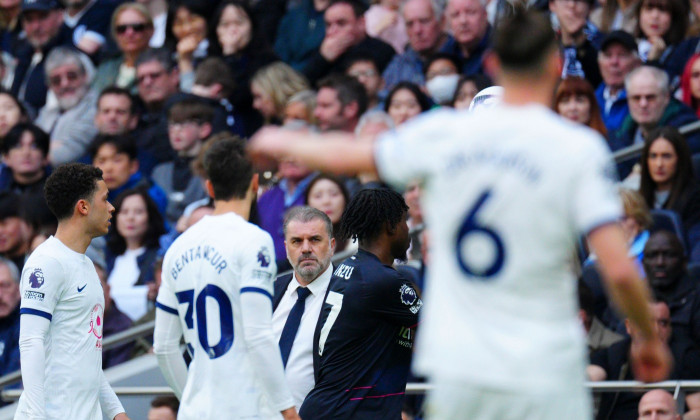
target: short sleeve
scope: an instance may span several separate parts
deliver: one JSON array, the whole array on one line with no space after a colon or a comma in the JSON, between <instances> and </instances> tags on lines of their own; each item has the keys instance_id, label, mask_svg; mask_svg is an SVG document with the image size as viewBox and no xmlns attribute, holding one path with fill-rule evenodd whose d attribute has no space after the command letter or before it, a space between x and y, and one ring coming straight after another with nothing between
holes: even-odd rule
<instances>
[{"instance_id":1,"label":"short sleeve","mask_svg":"<svg viewBox=\"0 0 700 420\"><path fill-rule=\"evenodd\" d=\"M575 225L580 232L587 234L599 226L619 220L623 213L619 192L616 170L609 151L601 139L584 139L589 141L590 147L588 147L579 154L578 172L573 176L575 181L572 185L572 199Z\"/></svg>"},{"instance_id":2,"label":"short sleeve","mask_svg":"<svg viewBox=\"0 0 700 420\"><path fill-rule=\"evenodd\" d=\"M418 322L418 316L423 303L417 292L416 286L412 282L405 278L398 272L387 268L383 274L375 277L376 281L371 282L372 288L369 294L372 304L373 312L392 323L403 326L414 327Z\"/></svg>"},{"instance_id":3,"label":"short sleeve","mask_svg":"<svg viewBox=\"0 0 700 420\"><path fill-rule=\"evenodd\" d=\"M178 302L174 292L173 283L174 280L171 274L171 258L169 258L169 254L166 253L163 263L161 278L161 283L156 300L156 307L161 309L174 315L178 315L177 309L178 307Z\"/></svg>"},{"instance_id":4,"label":"short sleeve","mask_svg":"<svg viewBox=\"0 0 700 420\"><path fill-rule=\"evenodd\" d=\"M241 267L241 292L256 292L267 296L272 300L273 292L273 284L276 274L276 268L274 247L272 239L268 233L259 229L252 237L240 261Z\"/></svg>"},{"instance_id":5,"label":"short sleeve","mask_svg":"<svg viewBox=\"0 0 700 420\"><path fill-rule=\"evenodd\" d=\"M50 321L52 318L54 310L63 292L66 281L64 271L62 265L56 260L52 258L36 258L30 260L24 267L22 271L21 282L20 286L21 290L21 300L20 313L36 315L46 318Z\"/></svg>"},{"instance_id":6,"label":"short sleeve","mask_svg":"<svg viewBox=\"0 0 700 420\"><path fill-rule=\"evenodd\" d=\"M448 117L453 115L453 111L433 111L415 118L411 121L404 124L398 129L389 131L379 138L375 144L374 155L376 167L382 180L398 188L404 188L409 182L425 178L430 171L431 165L436 163L434 159L425 158L435 154L436 139L442 137L441 129L447 126Z\"/></svg>"}]
</instances>

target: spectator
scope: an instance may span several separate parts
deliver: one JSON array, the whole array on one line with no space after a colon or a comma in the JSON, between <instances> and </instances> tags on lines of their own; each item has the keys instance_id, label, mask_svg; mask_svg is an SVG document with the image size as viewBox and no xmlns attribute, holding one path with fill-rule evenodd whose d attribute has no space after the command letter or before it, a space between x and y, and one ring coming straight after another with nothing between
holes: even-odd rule
<instances>
[{"instance_id":1,"label":"spectator","mask_svg":"<svg viewBox=\"0 0 700 420\"><path fill-rule=\"evenodd\" d=\"M9 259L16 265L19 270L23 268L25 259L28 254L31 236L31 229L27 221L23 218L20 199L15 193L5 193L0 195L0 256Z\"/></svg>"},{"instance_id":2,"label":"spectator","mask_svg":"<svg viewBox=\"0 0 700 420\"><path fill-rule=\"evenodd\" d=\"M306 90L297 93L290 97L285 106L284 119L284 125L292 121L302 121L310 125L316 125L317 123L314 113L316 105L316 93L312 90Z\"/></svg>"},{"instance_id":3,"label":"spectator","mask_svg":"<svg viewBox=\"0 0 700 420\"><path fill-rule=\"evenodd\" d=\"M367 109L367 96L363 85L355 78L339 74L333 74L319 81L314 114L320 131L329 131L333 130L349 132L353 132L360 117Z\"/></svg>"},{"instance_id":4,"label":"spectator","mask_svg":"<svg viewBox=\"0 0 700 420\"><path fill-rule=\"evenodd\" d=\"M174 396L162 396L154 398L151 402L151 408L148 413L148 420L176 420L178 409L179 411L179 400Z\"/></svg>"},{"instance_id":5,"label":"spectator","mask_svg":"<svg viewBox=\"0 0 700 420\"><path fill-rule=\"evenodd\" d=\"M23 0L21 19L23 29L26 35L26 41L19 45L15 53L17 64L11 91L19 100L30 108L30 112L34 115L45 105L47 97L46 75L44 69L44 61L51 50L58 45L64 45L70 42L62 30L63 14L60 3L56 0Z\"/></svg>"},{"instance_id":6,"label":"spectator","mask_svg":"<svg viewBox=\"0 0 700 420\"><path fill-rule=\"evenodd\" d=\"M398 126L421 113L430 109L430 99L422 92L418 86L409 82L400 82L392 89L387 98L385 104L385 111L390 115L393 120L395 125Z\"/></svg>"},{"instance_id":7,"label":"spectator","mask_svg":"<svg viewBox=\"0 0 700 420\"><path fill-rule=\"evenodd\" d=\"M637 16L638 0L612 0L606 2L591 12L590 17L591 22L603 33L608 33L619 30L632 34L637 26Z\"/></svg>"},{"instance_id":8,"label":"spectator","mask_svg":"<svg viewBox=\"0 0 700 420\"><path fill-rule=\"evenodd\" d=\"M375 59L367 54L362 55L358 54L347 60L347 68L345 72L347 75L355 78L364 86L368 101L367 109L379 109L383 108L383 99L381 93L385 84Z\"/></svg>"},{"instance_id":9,"label":"spectator","mask_svg":"<svg viewBox=\"0 0 700 420\"><path fill-rule=\"evenodd\" d=\"M607 131L598 106L593 88L587 80L579 77L569 77L561 81L558 86L555 94L554 109L557 113L570 120L587 126L599 132L603 137L607 137Z\"/></svg>"},{"instance_id":10,"label":"spectator","mask_svg":"<svg viewBox=\"0 0 700 420\"><path fill-rule=\"evenodd\" d=\"M94 120L94 124L99 134L106 135L121 135L129 133L136 129L138 122L138 116L137 107L133 98L127 90L115 86L111 86L104 89L99 95L97 102L97 108Z\"/></svg>"},{"instance_id":11,"label":"spectator","mask_svg":"<svg viewBox=\"0 0 700 420\"><path fill-rule=\"evenodd\" d=\"M642 151L640 191L650 209L662 209L673 210L680 216L686 236L692 251L694 245L700 242L700 234L697 227L700 222L700 189L695 180L689 149L682 135L674 127L660 127L650 133Z\"/></svg>"},{"instance_id":12,"label":"spectator","mask_svg":"<svg viewBox=\"0 0 700 420\"><path fill-rule=\"evenodd\" d=\"M0 140L4 138L15 125L20 122L27 122L28 118L26 107L18 101L14 95L9 92L0 90Z\"/></svg>"},{"instance_id":13,"label":"spectator","mask_svg":"<svg viewBox=\"0 0 700 420\"><path fill-rule=\"evenodd\" d=\"M681 416L677 413L676 402L673 396L667 391L659 389L655 389L645 393L640 400L638 408L638 420L681 420Z\"/></svg>"},{"instance_id":14,"label":"spectator","mask_svg":"<svg viewBox=\"0 0 700 420\"><path fill-rule=\"evenodd\" d=\"M371 5L365 13L366 29L368 35L377 38L391 45L398 54L402 54L408 41L408 37L404 20L400 12L401 0L383 0Z\"/></svg>"},{"instance_id":15,"label":"spectator","mask_svg":"<svg viewBox=\"0 0 700 420\"><path fill-rule=\"evenodd\" d=\"M408 81L421 86L425 83L423 69L425 60L440 49L450 37L442 31L443 23L442 9L435 0L408 0L404 3L402 12L406 25L409 42L403 54L395 55L383 73L387 91L391 89L396 84L402 81Z\"/></svg>"},{"instance_id":16,"label":"spectator","mask_svg":"<svg viewBox=\"0 0 700 420\"><path fill-rule=\"evenodd\" d=\"M624 120L620 129L613 134L611 141L611 149L616 150L638 143L642 143L654 128L664 126L680 127L691 122L697 121L695 113L689 108L670 96L668 76L663 70L645 65L637 68L629 73L625 80L625 88L627 92L630 115ZM700 136L696 134L690 134L686 139L692 153L700 153ZM618 166L620 178L626 177L630 170L631 165L623 163Z\"/></svg>"},{"instance_id":17,"label":"spectator","mask_svg":"<svg viewBox=\"0 0 700 420\"><path fill-rule=\"evenodd\" d=\"M351 240L339 241L337 235L339 229L341 217L347 206L350 201L350 195L343 182L343 180L330 174L320 174L315 176L306 188L305 197L305 201L308 206L319 210L328 216L332 224L333 238L335 242L335 252L341 252L347 249L357 249L356 244Z\"/></svg>"},{"instance_id":18,"label":"spectator","mask_svg":"<svg viewBox=\"0 0 700 420\"><path fill-rule=\"evenodd\" d=\"M629 109L625 87L625 80L630 71L639 65L640 61L637 52L637 45L632 35L623 31L614 31L605 37L597 57L598 63L603 81L596 91L596 97L602 114L603 120L609 133L612 133L620 128L624 120L629 114Z\"/></svg>"},{"instance_id":19,"label":"spectator","mask_svg":"<svg viewBox=\"0 0 700 420\"><path fill-rule=\"evenodd\" d=\"M0 377L20 370L19 341L20 307L20 290L19 285L20 277L20 273L16 265L12 261L0 256Z\"/></svg>"},{"instance_id":20,"label":"spectator","mask_svg":"<svg viewBox=\"0 0 700 420\"><path fill-rule=\"evenodd\" d=\"M140 128L140 133L137 143L140 152L144 152L154 157L157 163L172 161L176 155L167 140L168 130L165 109L166 102L178 93L179 81L179 73L169 51L162 49L150 49L143 52L136 61L136 75L138 82L138 88L139 96L147 111L141 115Z\"/></svg>"},{"instance_id":21,"label":"spectator","mask_svg":"<svg viewBox=\"0 0 700 420\"><path fill-rule=\"evenodd\" d=\"M325 37L318 50L303 69L304 74L310 82L314 83L333 72L341 72L345 65L345 60L357 53L368 54L375 58L380 70L384 70L395 54L394 49L388 44L378 39L367 36L364 16L365 6L357 0L331 0L330 4L324 14L324 18L326 29Z\"/></svg>"},{"instance_id":22,"label":"spectator","mask_svg":"<svg viewBox=\"0 0 700 420\"><path fill-rule=\"evenodd\" d=\"M118 4L117 2L90 0L64 0L64 4L66 8L64 15L63 23L66 27L66 31L74 46L84 53L93 58L97 58L99 52L104 51L110 36L108 29L113 12Z\"/></svg>"},{"instance_id":23,"label":"spectator","mask_svg":"<svg viewBox=\"0 0 700 420\"><path fill-rule=\"evenodd\" d=\"M278 29L274 46L274 50L278 57L297 71L302 71L317 51L323 41L325 32L324 13L331 0L302 0L299 4L292 8L283 16Z\"/></svg>"},{"instance_id":24,"label":"spectator","mask_svg":"<svg viewBox=\"0 0 700 420\"><path fill-rule=\"evenodd\" d=\"M116 223L107 236L107 242L106 263L108 275L108 282L111 287L112 297L123 312L132 320L140 319L147 311L147 302L148 284L154 281L153 264L156 258L159 245L159 237L165 233L163 218L148 193L141 189L131 189L123 192L114 202Z\"/></svg>"},{"instance_id":25,"label":"spectator","mask_svg":"<svg viewBox=\"0 0 700 420\"><path fill-rule=\"evenodd\" d=\"M97 133L94 123L97 94L90 90L90 74L87 66L91 67L91 63L80 53L67 47L54 48L45 61L44 65L51 93L56 97L57 106L52 106L48 104L42 108L36 120L36 124L50 135L49 161L55 166L65 163L75 161L86 153L89 142Z\"/></svg>"},{"instance_id":26,"label":"spectator","mask_svg":"<svg viewBox=\"0 0 700 420\"><path fill-rule=\"evenodd\" d=\"M549 9L556 17L559 24L559 37L564 61L562 71L562 78L574 76L586 78L594 86L598 86L602 80L597 61L597 49L600 44L600 34L596 33L591 34L587 29L587 19L593 4L592 0L577 1L561 0L549 0Z\"/></svg>"},{"instance_id":27,"label":"spectator","mask_svg":"<svg viewBox=\"0 0 700 420\"><path fill-rule=\"evenodd\" d=\"M259 114L253 110L250 86L251 79L258 70L266 65L276 61L276 57L269 46L264 42L264 38L258 33L257 22L251 19L252 12L248 4L240 0L224 0L219 5L212 20L216 35L209 42L209 56L221 56L230 68L235 84L235 90L230 100L237 111L245 119L246 133L252 134L261 126L262 120Z\"/></svg>"},{"instance_id":28,"label":"spectator","mask_svg":"<svg viewBox=\"0 0 700 420\"><path fill-rule=\"evenodd\" d=\"M687 62L681 77L681 86L682 102L693 109L698 117L700 114L700 59L700 54L694 54Z\"/></svg>"},{"instance_id":29,"label":"spectator","mask_svg":"<svg viewBox=\"0 0 700 420\"><path fill-rule=\"evenodd\" d=\"M5 51L16 51L22 29L20 23L20 17L22 4L22 0L9 0L0 5L0 50Z\"/></svg>"},{"instance_id":30,"label":"spectator","mask_svg":"<svg viewBox=\"0 0 700 420\"><path fill-rule=\"evenodd\" d=\"M458 60L455 56L444 53L439 53L430 57L426 63L425 68L426 90L436 104L443 105L448 105L452 100L455 95L456 89L460 78L459 71L460 65Z\"/></svg>"},{"instance_id":31,"label":"spectator","mask_svg":"<svg viewBox=\"0 0 700 420\"><path fill-rule=\"evenodd\" d=\"M243 137L253 133L248 133L244 119L231 102L236 86L229 66L220 57L210 57L201 62L197 67L191 93L216 109L212 126L215 133L226 130Z\"/></svg>"},{"instance_id":32,"label":"spectator","mask_svg":"<svg viewBox=\"0 0 700 420\"><path fill-rule=\"evenodd\" d=\"M128 90L135 95L137 86L136 63L138 56L148 48L149 40L153 33L153 21L147 9L139 3L123 3L112 13L111 26L111 34L115 39L119 52L116 56L103 60L98 68L92 87L95 91L100 92L107 87L115 85Z\"/></svg>"},{"instance_id":33,"label":"spectator","mask_svg":"<svg viewBox=\"0 0 700 420\"><path fill-rule=\"evenodd\" d=\"M207 22L213 13L211 2L194 0L177 0L171 4L170 14L168 25L172 34L174 46L177 58L177 63L181 78L180 83L182 91L190 91L194 77L194 71L196 64L207 56L207 51L209 46ZM166 32L166 38L172 35Z\"/></svg>"},{"instance_id":34,"label":"spectator","mask_svg":"<svg viewBox=\"0 0 700 420\"><path fill-rule=\"evenodd\" d=\"M333 271L331 260L335 250L335 240L332 236L331 222L325 213L310 207L294 207L285 217L284 228L286 256L293 269L293 273L278 277L274 284L273 313L272 321L273 333L279 342L285 369L285 375L297 408L301 406L304 399L315 383L314 356L314 336L319 317L327 292Z\"/></svg>"},{"instance_id":35,"label":"spectator","mask_svg":"<svg viewBox=\"0 0 700 420\"><path fill-rule=\"evenodd\" d=\"M490 81L487 76L477 74L469 76L461 76L457 85L451 106L457 109L468 109L475 96L481 91L492 85L491 81Z\"/></svg>"},{"instance_id":36,"label":"spectator","mask_svg":"<svg viewBox=\"0 0 700 420\"><path fill-rule=\"evenodd\" d=\"M98 135L91 145L89 151L93 166L100 168L103 172L103 178L109 190L108 198L112 203L124 191L136 188L146 189L162 215L165 215L167 204L167 194L157 185L140 171L140 166L137 156L137 149L133 139L128 135Z\"/></svg>"},{"instance_id":37,"label":"spectator","mask_svg":"<svg viewBox=\"0 0 700 420\"><path fill-rule=\"evenodd\" d=\"M479 0L448 0L446 10L447 23L453 38L449 38L440 51L454 55L461 61L462 65L461 73L467 75L478 73L483 73L483 62L484 54L490 45L489 41L491 30L487 18L485 5Z\"/></svg>"},{"instance_id":38,"label":"spectator","mask_svg":"<svg viewBox=\"0 0 700 420\"><path fill-rule=\"evenodd\" d=\"M605 326L595 314L594 307L594 296L590 289L583 281L579 281L578 286L579 316L586 332L589 357L595 352L609 347L613 344L622 340L624 337L605 327Z\"/></svg>"},{"instance_id":39,"label":"spectator","mask_svg":"<svg viewBox=\"0 0 700 420\"><path fill-rule=\"evenodd\" d=\"M308 83L303 76L285 63L279 61L268 65L262 68L256 72L251 81L251 90L253 97L253 106L263 117L267 124L281 124L284 118L284 111L286 104L290 97L299 92L310 89Z\"/></svg>"},{"instance_id":40,"label":"spectator","mask_svg":"<svg viewBox=\"0 0 700 420\"><path fill-rule=\"evenodd\" d=\"M212 133L213 108L195 99L183 99L172 106L168 112L168 134L171 147L177 154L177 158L173 161L159 164L153 171L153 180L166 192L168 199L168 205L165 215L166 221L172 226L176 225L186 206L195 201L208 197L203 185L203 179L193 174L191 164L200 152L203 143Z\"/></svg>"}]
</instances>

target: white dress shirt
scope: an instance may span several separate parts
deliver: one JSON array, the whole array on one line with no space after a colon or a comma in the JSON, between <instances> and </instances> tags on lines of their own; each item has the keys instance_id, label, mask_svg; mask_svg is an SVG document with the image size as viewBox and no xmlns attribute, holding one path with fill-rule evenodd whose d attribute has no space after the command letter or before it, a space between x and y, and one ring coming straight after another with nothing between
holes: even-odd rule
<instances>
[{"instance_id":1,"label":"white dress shirt","mask_svg":"<svg viewBox=\"0 0 700 420\"><path fill-rule=\"evenodd\" d=\"M334 267L330 266L317 278L307 286L311 294L306 298L304 312L289 357L285 370L285 376L297 409L298 410L306 396L315 385L313 365L313 339L316 326ZM295 273L272 317L273 332L277 341L279 341L288 316L297 299L296 289L302 285L297 281Z\"/></svg>"}]
</instances>

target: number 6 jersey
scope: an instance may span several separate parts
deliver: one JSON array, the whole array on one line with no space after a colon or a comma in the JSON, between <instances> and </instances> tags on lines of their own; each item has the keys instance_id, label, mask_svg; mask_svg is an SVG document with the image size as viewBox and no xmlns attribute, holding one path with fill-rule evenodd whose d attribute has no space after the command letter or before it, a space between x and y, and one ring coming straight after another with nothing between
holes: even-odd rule
<instances>
[{"instance_id":1,"label":"number 6 jersey","mask_svg":"<svg viewBox=\"0 0 700 420\"><path fill-rule=\"evenodd\" d=\"M165 339L159 341L159 315L166 321L179 317L179 322L166 324L177 328L166 337L179 339L181 330L192 358L182 396L178 419L258 419L281 418L279 411L294 406L286 386L280 355L270 327L272 284L276 271L273 243L269 235L232 212L220 215L207 216L180 236L167 251L163 264L162 281L156 304L159 309L156 320L155 346L157 355ZM259 311L252 312L242 303L242 296L259 298ZM279 386L280 392L265 392L265 380L270 380ZM255 322L259 335L247 336L247 325ZM267 360L263 370L257 361L263 353Z\"/></svg>"},{"instance_id":2,"label":"number 6 jersey","mask_svg":"<svg viewBox=\"0 0 700 420\"><path fill-rule=\"evenodd\" d=\"M417 350L414 366L418 372L479 385L523 391L543 392L580 387L584 372L584 333L577 318L576 289L570 263L578 237L604 224L618 221L621 214L614 167L604 140L590 129L564 120L543 106L510 107L503 105L472 114L455 111L430 113L381 138L375 146L375 161L382 179L395 185L403 185L416 179L423 183L422 203L428 226L431 248L422 325L416 344Z\"/></svg>"}]
</instances>

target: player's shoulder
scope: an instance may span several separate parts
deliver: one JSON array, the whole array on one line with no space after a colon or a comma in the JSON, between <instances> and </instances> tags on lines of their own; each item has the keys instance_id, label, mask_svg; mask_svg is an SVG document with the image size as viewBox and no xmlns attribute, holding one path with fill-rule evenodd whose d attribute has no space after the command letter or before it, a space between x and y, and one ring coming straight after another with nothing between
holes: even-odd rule
<instances>
[{"instance_id":1,"label":"player's shoulder","mask_svg":"<svg viewBox=\"0 0 700 420\"><path fill-rule=\"evenodd\" d=\"M61 251L47 240L34 250L25 263L22 272L22 281L26 281L33 287L40 287L47 278L56 279L62 279L66 273L63 264L65 260L61 258L61 255L55 251Z\"/></svg>"}]
</instances>

